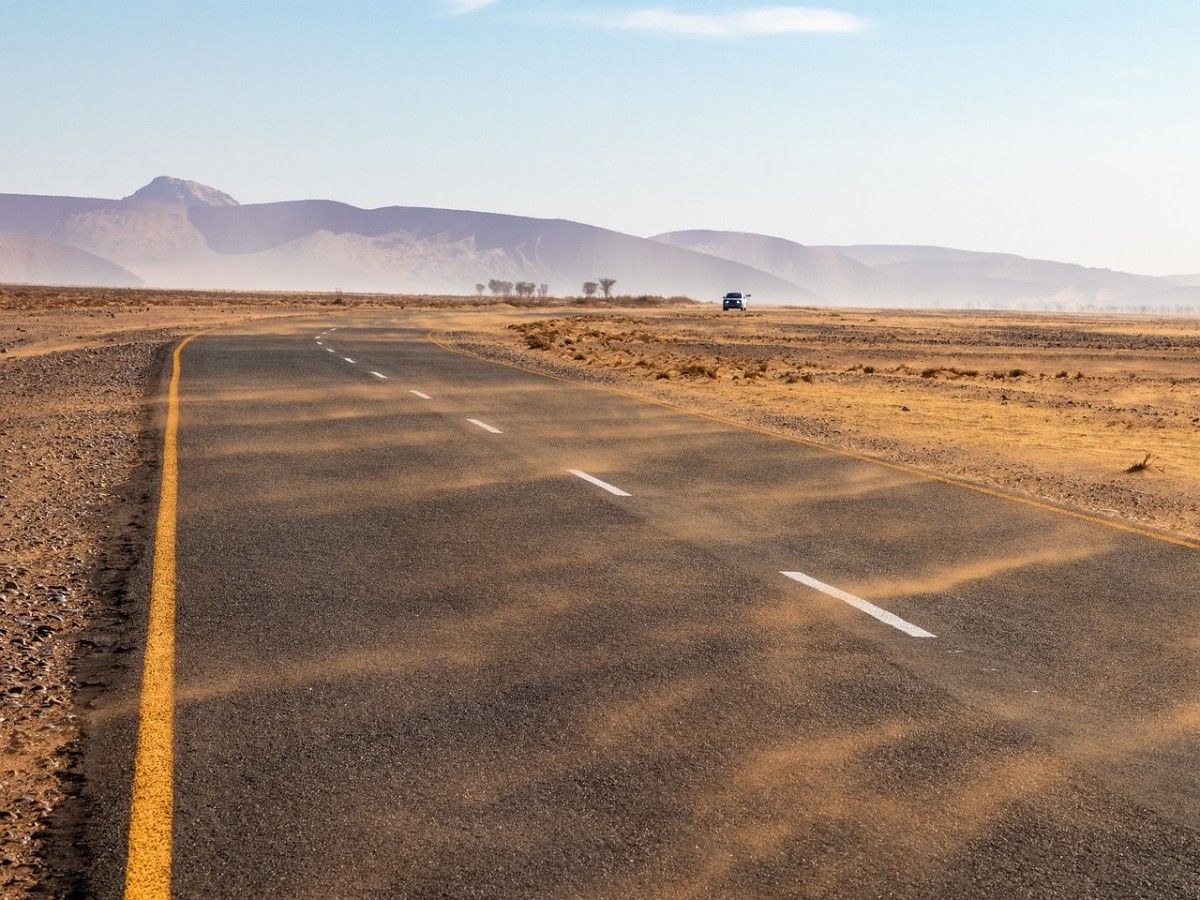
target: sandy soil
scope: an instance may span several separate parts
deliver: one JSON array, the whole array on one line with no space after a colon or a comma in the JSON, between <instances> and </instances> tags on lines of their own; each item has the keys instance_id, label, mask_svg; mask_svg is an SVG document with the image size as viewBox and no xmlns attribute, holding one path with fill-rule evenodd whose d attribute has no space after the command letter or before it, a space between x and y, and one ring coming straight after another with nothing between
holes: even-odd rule
<instances>
[{"instance_id":1,"label":"sandy soil","mask_svg":"<svg viewBox=\"0 0 1200 900\"><path fill-rule=\"evenodd\" d=\"M448 335L459 346L559 374L609 383L672 403L836 447L972 481L1189 538L1200 537L1200 320L1077 315L801 310L761 310L749 314L691 311L561 316Z\"/></svg>"}]
</instances>

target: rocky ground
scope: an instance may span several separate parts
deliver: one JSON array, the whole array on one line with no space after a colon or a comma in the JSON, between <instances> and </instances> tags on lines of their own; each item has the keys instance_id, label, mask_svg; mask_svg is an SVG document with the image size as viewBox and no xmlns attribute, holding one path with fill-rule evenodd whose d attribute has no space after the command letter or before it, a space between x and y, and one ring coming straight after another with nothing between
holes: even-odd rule
<instances>
[{"instance_id":1,"label":"rocky ground","mask_svg":"<svg viewBox=\"0 0 1200 900\"><path fill-rule=\"evenodd\" d=\"M640 315L606 313L556 317L446 334L450 342L491 357L574 378L602 382L679 405L829 446L976 482L1191 539L1200 538L1200 321L1141 317L796 309L725 315L709 311L654 311Z\"/></svg>"},{"instance_id":2,"label":"rocky ground","mask_svg":"<svg viewBox=\"0 0 1200 900\"><path fill-rule=\"evenodd\" d=\"M106 550L125 523L111 521L121 496L128 492L139 459L140 399L160 347L171 337L163 333L104 348L74 350L18 359L0 364L0 447L0 581L0 719L4 756L0 795L0 889L11 895L35 887L45 877L46 821L69 787L72 744L77 738L72 665L85 630L108 611L94 584Z\"/></svg>"}]
</instances>

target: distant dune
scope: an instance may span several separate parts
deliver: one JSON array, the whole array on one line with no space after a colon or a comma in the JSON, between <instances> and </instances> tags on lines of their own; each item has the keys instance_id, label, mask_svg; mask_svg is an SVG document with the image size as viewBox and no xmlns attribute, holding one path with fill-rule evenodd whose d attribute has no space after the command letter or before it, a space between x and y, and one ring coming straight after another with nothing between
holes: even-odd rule
<instances>
[{"instance_id":1,"label":"distant dune","mask_svg":"<svg viewBox=\"0 0 1200 900\"><path fill-rule=\"evenodd\" d=\"M794 285L752 267L679 248L663 248L649 240L566 220L549 220L479 212L412 207L391 207L367 210L329 201L297 201L230 208L197 208L189 211L190 221L215 253L237 256L257 255L261 264L252 278L274 280L281 264L290 265L301 254L312 260L313 275L345 282L385 283L393 290L399 282L421 291L469 292L474 284L493 278L547 283L557 293L577 293L584 281L603 276L615 277L620 293L681 294L710 299L729 289L753 290L778 302L817 302L819 298Z\"/></svg>"},{"instance_id":2,"label":"distant dune","mask_svg":"<svg viewBox=\"0 0 1200 900\"><path fill-rule=\"evenodd\" d=\"M661 234L652 239L662 243L705 253L754 267L802 287L822 297L839 303L855 305L885 305L904 297L904 286L886 274L854 260L831 248L805 246L785 239L743 232L693 230Z\"/></svg>"},{"instance_id":3,"label":"distant dune","mask_svg":"<svg viewBox=\"0 0 1200 900\"><path fill-rule=\"evenodd\" d=\"M161 175L123 200L0 194L0 231L41 239L7 248L8 279L45 283L146 284L163 287L466 294L491 280L545 283L556 296L578 294L584 281L615 277L617 292L714 299L730 289L752 293L756 303L987 308L1112 309L1196 308L1200 276L1157 278L1003 254L918 246L809 246L776 237L743 232L679 231L645 239L573 221L421 207L360 208L326 199L242 205L223 191L192 181Z\"/></svg>"},{"instance_id":4,"label":"distant dune","mask_svg":"<svg viewBox=\"0 0 1200 900\"><path fill-rule=\"evenodd\" d=\"M130 272L100 257L41 236L18 234L0 234L0 283L80 285L114 287L141 286L142 280Z\"/></svg>"},{"instance_id":5,"label":"distant dune","mask_svg":"<svg viewBox=\"0 0 1200 900\"><path fill-rule=\"evenodd\" d=\"M974 252L940 247L872 245L844 246L807 246L774 237L740 232L684 231L658 235L655 240L704 252L759 268L803 287L837 304L854 305L1007 308L1096 308L1158 304L1177 305L1189 295L1172 289L1179 285L1170 280L997 253Z\"/></svg>"},{"instance_id":6,"label":"distant dune","mask_svg":"<svg viewBox=\"0 0 1200 900\"><path fill-rule=\"evenodd\" d=\"M1171 287L1171 283L1165 279L1057 262L1024 258L1013 254L967 251L941 247L893 245L856 245L833 248L844 255L907 284L909 292L946 302L959 297L1010 304L1022 303L1120 305L1132 303Z\"/></svg>"}]
</instances>

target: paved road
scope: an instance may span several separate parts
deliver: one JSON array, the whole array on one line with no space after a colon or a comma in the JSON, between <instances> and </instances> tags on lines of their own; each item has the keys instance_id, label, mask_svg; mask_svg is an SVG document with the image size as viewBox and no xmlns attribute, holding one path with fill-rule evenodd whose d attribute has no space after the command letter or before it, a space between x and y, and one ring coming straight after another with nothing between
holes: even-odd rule
<instances>
[{"instance_id":1,"label":"paved road","mask_svg":"<svg viewBox=\"0 0 1200 900\"><path fill-rule=\"evenodd\" d=\"M426 319L361 315L322 322L269 323L200 337L183 352L179 501L173 879L175 895L257 897L1200 895L1199 553L1194 550L648 404L454 354L425 340ZM88 751L90 890L103 897L121 893L137 698L133 666L94 712Z\"/></svg>"}]
</instances>

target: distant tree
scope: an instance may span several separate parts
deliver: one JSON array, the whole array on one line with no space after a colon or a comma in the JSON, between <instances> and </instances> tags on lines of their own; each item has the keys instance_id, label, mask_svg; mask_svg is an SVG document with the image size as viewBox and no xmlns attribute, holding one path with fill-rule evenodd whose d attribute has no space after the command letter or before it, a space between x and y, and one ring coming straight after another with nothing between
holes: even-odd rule
<instances>
[{"instance_id":1,"label":"distant tree","mask_svg":"<svg viewBox=\"0 0 1200 900\"><path fill-rule=\"evenodd\" d=\"M516 283L515 288L516 293L521 297L532 297L536 289L536 285L531 282L522 281Z\"/></svg>"},{"instance_id":2,"label":"distant tree","mask_svg":"<svg viewBox=\"0 0 1200 900\"><path fill-rule=\"evenodd\" d=\"M594 297L600 285L596 282L588 281L581 286L586 297L590 298Z\"/></svg>"},{"instance_id":3,"label":"distant tree","mask_svg":"<svg viewBox=\"0 0 1200 900\"><path fill-rule=\"evenodd\" d=\"M537 288L538 296L544 299L549 295L549 285L545 283L540 283Z\"/></svg>"},{"instance_id":4,"label":"distant tree","mask_svg":"<svg viewBox=\"0 0 1200 900\"><path fill-rule=\"evenodd\" d=\"M475 286L475 290L481 299L488 286L478 282Z\"/></svg>"},{"instance_id":5,"label":"distant tree","mask_svg":"<svg viewBox=\"0 0 1200 900\"><path fill-rule=\"evenodd\" d=\"M497 279L490 279L487 286L493 295L501 295L504 282Z\"/></svg>"},{"instance_id":6,"label":"distant tree","mask_svg":"<svg viewBox=\"0 0 1200 900\"><path fill-rule=\"evenodd\" d=\"M599 279L599 285L606 299L611 297L612 289L617 282L615 278L606 277Z\"/></svg>"},{"instance_id":7,"label":"distant tree","mask_svg":"<svg viewBox=\"0 0 1200 900\"><path fill-rule=\"evenodd\" d=\"M514 286L513 282L507 281L502 281L500 284L500 291L503 296L510 297L514 290Z\"/></svg>"}]
</instances>

